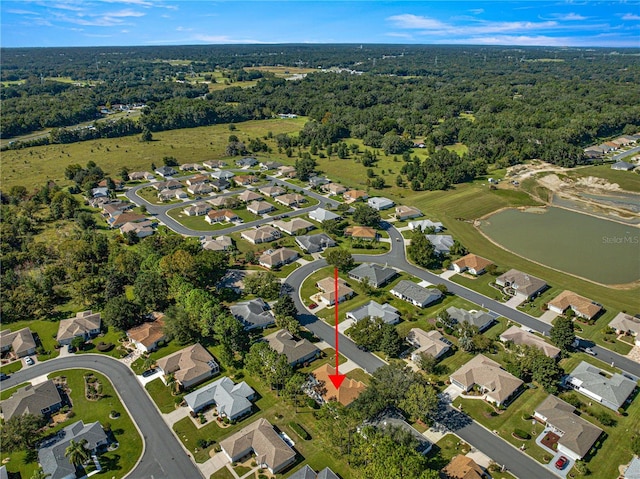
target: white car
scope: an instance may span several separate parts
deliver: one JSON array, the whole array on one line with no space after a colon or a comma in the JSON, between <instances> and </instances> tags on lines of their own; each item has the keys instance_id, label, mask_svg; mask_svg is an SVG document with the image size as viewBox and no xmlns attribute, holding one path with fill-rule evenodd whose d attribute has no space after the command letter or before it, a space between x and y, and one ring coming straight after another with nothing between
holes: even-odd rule
<instances>
[{"instance_id":1,"label":"white car","mask_svg":"<svg viewBox=\"0 0 640 479\"><path fill-rule=\"evenodd\" d=\"M25 359L25 364L30 366L34 364L34 360L29 356L28 355Z\"/></svg>"}]
</instances>

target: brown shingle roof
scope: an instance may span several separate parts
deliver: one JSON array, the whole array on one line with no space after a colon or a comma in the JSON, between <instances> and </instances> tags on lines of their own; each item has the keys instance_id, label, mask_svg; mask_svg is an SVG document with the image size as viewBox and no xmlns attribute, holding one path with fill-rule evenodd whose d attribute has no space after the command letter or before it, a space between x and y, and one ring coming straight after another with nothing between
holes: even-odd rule
<instances>
[{"instance_id":1,"label":"brown shingle roof","mask_svg":"<svg viewBox=\"0 0 640 479\"><path fill-rule=\"evenodd\" d=\"M344 233L346 236L350 236L356 238L375 239L377 235L376 229L370 227L362 226L350 226L345 229Z\"/></svg>"},{"instance_id":2,"label":"brown shingle roof","mask_svg":"<svg viewBox=\"0 0 640 479\"><path fill-rule=\"evenodd\" d=\"M565 290L553 300L548 303L549 307L554 307L564 311L570 307L576 312L589 318L593 318L602 308L587 298L581 296L569 290Z\"/></svg>"},{"instance_id":3,"label":"brown shingle roof","mask_svg":"<svg viewBox=\"0 0 640 479\"><path fill-rule=\"evenodd\" d=\"M29 327L26 327L14 332L8 329L0 332L0 349L12 348L14 353L17 357L21 357L23 354L36 347L36 344L31 331Z\"/></svg>"},{"instance_id":4,"label":"brown shingle roof","mask_svg":"<svg viewBox=\"0 0 640 479\"><path fill-rule=\"evenodd\" d=\"M101 317L100 313L93 313L90 311L78 312L75 317L65 319L60 321L57 337L58 341L64 340L87 334L93 330L99 329L101 325Z\"/></svg>"},{"instance_id":5,"label":"brown shingle roof","mask_svg":"<svg viewBox=\"0 0 640 479\"><path fill-rule=\"evenodd\" d=\"M175 379L181 383L193 380L213 369L211 364L212 360L217 366L217 364L212 356L201 344L197 343L178 351L157 361L157 365L167 374L174 373Z\"/></svg>"},{"instance_id":6,"label":"brown shingle roof","mask_svg":"<svg viewBox=\"0 0 640 479\"><path fill-rule=\"evenodd\" d=\"M560 349L548 343L534 334L528 332L517 326L512 326L499 337L503 341L512 341L514 344L531 346L541 350L549 357L554 358L558 356L560 352Z\"/></svg>"},{"instance_id":7,"label":"brown shingle roof","mask_svg":"<svg viewBox=\"0 0 640 479\"><path fill-rule=\"evenodd\" d=\"M476 356L451 375L451 379L463 385L468 389L476 384L482 387L486 390L486 394L492 399L501 403L514 393L524 382L501 368L500 364L481 354Z\"/></svg>"},{"instance_id":8,"label":"brown shingle roof","mask_svg":"<svg viewBox=\"0 0 640 479\"><path fill-rule=\"evenodd\" d=\"M129 338L142 344L148 348L161 339L165 337L163 329L164 327L164 315L162 315L157 319L150 322L146 322L127 331L127 334Z\"/></svg>"},{"instance_id":9,"label":"brown shingle roof","mask_svg":"<svg viewBox=\"0 0 640 479\"><path fill-rule=\"evenodd\" d=\"M326 364L312 372L318 382L323 382L326 392L322 396L325 401L335 399L342 404L346 406L352 402L366 389L366 385L364 383L349 378L345 378L339 389L336 389L333 383L329 378L329 375L335 375L335 368L327 364Z\"/></svg>"},{"instance_id":10,"label":"brown shingle roof","mask_svg":"<svg viewBox=\"0 0 640 479\"><path fill-rule=\"evenodd\" d=\"M442 473L449 479L482 479L484 477L484 472L480 466L471 458L461 455L456 455L446 467L442 469Z\"/></svg>"},{"instance_id":11,"label":"brown shingle roof","mask_svg":"<svg viewBox=\"0 0 640 479\"><path fill-rule=\"evenodd\" d=\"M484 270L485 268L493 263L489 260L474 254L469 254L455 261L454 264L458 266L462 269L466 268L475 270L476 271Z\"/></svg>"},{"instance_id":12,"label":"brown shingle roof","mask_svg":"<svg viewBox=\"0 0 640 479\"><path fill-rule=\"evenodd\" d=\"M295 340L289 332L284 330L279 330L263 338L269 343L269 344L272 349L281 354L285 355L290 363L295 363L312 354L319 352L319 349L312 343L306 339Z\"/></svg>"}]
</instances>

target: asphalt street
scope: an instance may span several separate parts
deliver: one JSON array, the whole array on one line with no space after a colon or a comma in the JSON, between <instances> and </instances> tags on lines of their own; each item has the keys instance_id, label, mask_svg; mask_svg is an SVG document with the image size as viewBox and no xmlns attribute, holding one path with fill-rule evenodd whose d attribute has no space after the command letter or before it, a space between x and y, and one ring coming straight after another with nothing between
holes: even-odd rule
<instances>
[{"instance_id":1,"label":"asphalt street","mask_svg":"<svg viewBox=\"0 0 640 479\"><path fill-rule=\"evenodd\" d=\"M156 407L130 369L124 364L108 356L89 354L84 354L53 359L27 367L13 374L2 383L3 388L9 388L43 375L66 369L91 369L103 374L110 379L144 439L144 449L142 457L139 462L127 477L134 479L155 479L202 478L202 474L185 452L160 415Z\"/></svg>"}]
</instances>

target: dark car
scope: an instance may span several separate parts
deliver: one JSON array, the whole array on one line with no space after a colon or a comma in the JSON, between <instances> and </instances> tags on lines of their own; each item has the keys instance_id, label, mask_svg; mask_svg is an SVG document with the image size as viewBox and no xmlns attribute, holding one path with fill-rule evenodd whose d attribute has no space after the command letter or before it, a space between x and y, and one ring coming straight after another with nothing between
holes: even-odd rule
<instances>
[{"instance_id":1,"label":"dark car","mask_svg":"<svg viewBox=\"0 0 640 479\"><path fill-rule=\"evenodd\" d=\"M156 373L156 369L151 369L144 371L142 374L143 377L148 377Z\"/></svg>"},{"instance_id":2,"label":"dark car","mask_svg":"<svg viewBox=\"0 0 640 479\"><path fill-rule=\"evenodd\" d=\"M567 464L568 460L565 456L560 456L558 460L556 461L555 466L557 469L562 470L565 466Z\"/></svg>"},{"instance_id":3,"label":"dark car","mask_svg":"<svg viewBox=\"0 0 640 479\"><path fill-rule=\"evenodd\" d=\"M73 353L77 350L76 349L73 345L69 344L67 347L68 354L69 353Z\"/></svg>"},{"instance_id":4,"label":"dark car","mask_svg":"<svg viewBox=\"0 0 640 479\"><path fill-rule=\"evenodd\" d=\"M4 373L5 372L0 372L0 381L4 380L9 378L10 376Z\"/></svg>"}]
</instances>

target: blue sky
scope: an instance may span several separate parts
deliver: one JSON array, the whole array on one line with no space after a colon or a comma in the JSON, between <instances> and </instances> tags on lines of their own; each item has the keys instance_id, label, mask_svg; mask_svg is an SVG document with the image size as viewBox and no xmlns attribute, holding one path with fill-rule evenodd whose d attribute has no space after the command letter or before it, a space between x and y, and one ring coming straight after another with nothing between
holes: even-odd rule
<instances>
[{"instance_id":1,"label":"blue sky","mask_svg":"<svg viewBox=\"0 0 640 479\"><path fill-rule=\"evenodd\" d=\"M530 0L521 2L501 1L484 2L448 1L263 1L93 0L1 0L0 5L2 47L51 46L74 46L287 43L381 43L582 46L625 47L640 47L640 0L608 2L575 0L559 1Z\"/></svg>"}]
</instances>

